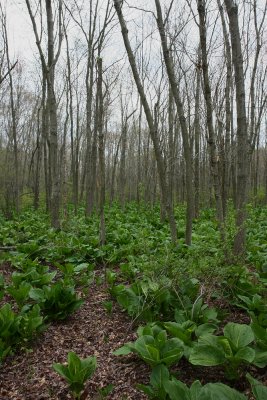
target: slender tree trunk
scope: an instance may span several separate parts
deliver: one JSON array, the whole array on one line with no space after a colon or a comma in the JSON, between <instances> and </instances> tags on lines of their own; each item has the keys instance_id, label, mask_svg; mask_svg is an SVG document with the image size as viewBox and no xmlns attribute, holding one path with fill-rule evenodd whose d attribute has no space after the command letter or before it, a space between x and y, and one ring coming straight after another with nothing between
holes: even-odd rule
<instances>
[{"instance_id":1,"label":"slender tree trunk","mask_svg":"<svg viewBox=\"0 0 267 400\"><path fill-rule=\"evenodd\" d=\"M208 62L207 58L206 27L206 20L205 0L198 0L199 26L200 40L202 59L202 68L204 84L204 95L206 104L207 112L208 141L210 154L211 174L212 172L214 190L216 205L217 218L220 228L222 239L224 239L224 223L222 201L220 189L219 164L219 156L218 152L216 148L216 138L213 123L213 112L211 92L209 77Z\"/></svg>"},{"instance_id":2,"label":"slender tree trunk","mask_svg":"<svg viewBox=\"0 0 267 400\"><path fill-rule=\"evenodd\" d=\"M129 61L140 98L145 112L150 134L153 144L160 182L162 196L163 202L167 212L169 221L172 240L175 244L177 241L177 233L176 224L172 207L170 201L169 187L168 186L166 180L164 162L160 147L158 135L154 122L153 117L145 93L137 68L136 62L134 56L129 40L128 35L128 31L122 12L121 8L122 4L120 0L114 0L114 4L119 20L121 28L123 38Z\"/></svg>"},{"instance_id":3,"label":"slender tree trunk","mask_svg":"<svg viewBox=\"0 0 267 400\"><path fill-rule=\"evenodd\" d=\"M192 225L194 209L193 184L192 156L190 147L189 138L189 133L187 127L186 120L184 112L183 104L181 100L178 87L178 83L175 76L173 63L168 46L167 41L163 20L161 7L160 0L155 0L156 7L157 11L157 24L161 39L161 43L162 47L164 60L168 76L169 82L177 109L179 120L181 127L183 142L184 155L186 164L186 197L187 201L186 222L186 244L189 245L191 244L192 234Z\"/></svg>"},{"instance_id":4,"label":"slender tree trunk","mask_svg":"<svg viewBox=\"0 0 267 400\"><path fill-rule=\"evenodd\" d=\"M98 57L97 61L98 73L97 87L98 107L98 137L99 159L99 169L100 191L99 203L100 225L100 245L104 245L106 240L105 217L104 211L105 199L105 160L104 137L103 123L104 113L103 101L102 84L103 79L102 74L102 58Z\"/></svg>"},{"instance_id":5,"label":"slender tree trunk","mask_svg":"<svg viewBox=\"0 0 267 400\"><path fill-rule=\"evenodd\" d=\"M14 165L14 182L13 195L15 211L18 212L20 207L19 201L20 197L19 184L19 167L18 150L17 127L17 120L15 104L14 97L14 89L12 73L12 68L10 60L9 51L9 47L7 33L6 21L4 16L3 20L4 36L4 40L7 62L8 74L9 78L10 96L11 120L12 120L11 125L12 137L13 143Z\"/></svg>"},{"instance_id":6,"label":"slender tree trunk","mask_svg":"<svg viewBox=\"0 0 267 400\"><path fill-rule=\"evenodd\" d=\"M200 187L200 134L201 130L200 125L200 102L201 80L201 69L197 68L196 73L197 77L196 88L195 113L194 127L195 139L194 141L195 145L195 152L194 173L195 195L195 211L194 215L196 219L199 217ZM199 48L197 65L200 66L201 64L201 49Z\"/></svg>"},{"instance_id":7,"label":"slender tree trunk","mask_svg":"<svg viewBox=\"0 0 267 400\"><path fill-rule=\"evenodd\" d=\"M225 167L224 170L224 189L222 193L222 202L224 218L226 217L227 211L227 201L229 193L230 185L230 180L231 156L231 147L230 142L232 113L231 102L232 75L232 70L231 49L228 32L227 30L224 13L223 7L220 0L217 0L222 24L224 40L225 47L226 67L226 74L225 97L225 112L226 116L225 121L225 131L224 154Z\"/></svg>"},{"instance_id":8,"label":"slender tree trunk","mask_svg":"<svg viewBox=\"0 0 267 400\"><path fill-rule=\"evenodd\" d=\"M236 221L237 233L234 242L234 253L239 256L244 255L245 245L245 235L246 207L247 193L248 167L247 163L248 159L248 133L246 116L245 93L245 82L243 66L243 60L240 35L238 17L238 8L236 4L233 0L224 0L226 7L229 20L229 24L232 48L232 57L235 73L236 100L237 116L237 210Z\"/></svg>"}]
</instances>

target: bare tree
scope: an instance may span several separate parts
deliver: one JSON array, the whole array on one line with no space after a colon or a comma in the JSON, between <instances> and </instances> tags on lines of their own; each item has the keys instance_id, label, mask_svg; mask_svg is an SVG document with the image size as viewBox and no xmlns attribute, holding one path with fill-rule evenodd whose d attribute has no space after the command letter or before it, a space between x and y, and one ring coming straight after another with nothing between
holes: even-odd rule
<instances>
[{"instance_id":1,"label":"bare tree","mask_svg":"<svg viewBox=\"0 0 267 400\"><path fill-rule=\"evenodd\" d=\"M54 19L52 1L48 0L45 1L45 5L47 24L47 61L41 45L41 41L39 36L35 19L30 0L25 0L26 2L33 28L42 66L43 73L47 84L47 110L49 125L49 135L48 139L49 151L49 165L51 169L51 223L54 228L59 228L60 226L59 212L60 208L60 171L58 157L58 131L57 108L57 101L55 91L55 68L60 54L63 37L62 26L62 1L59 0L58 5L58 45L56 53L55 50Z\"/></svg>"},{"instance_id":2,"label":"bare tree","mask_svg":"<svg viewBox=\"0 0 267 400\"><path fill-rule=\"evenodd\" d=\"M245 248L245 228L246 212L245 208L247 199L248 171L248 132L246 112L245 93L245 81L242 50L241 43L238 16L238 5L232 0L224 0L229 20L229 26L232 49L232 58L235 74L236 103L237 117L237 209L236 222L237 232L234 243L234 253L237 255L243 255Z\"/></svg>"},{"instance_id":3,"label":"bare tree","mask_svg":"<svg viewBox=\"0 0 267 400\"><path fill-rule=\"evenodd\" d=\"M220 188L221 182L220 183L219 164L219 158L218 151L216 147L216 140L213 122L213 110L210 84L208 64L208 58L206 36L206 17L205 0L198 0L199 26L200 39L201 53L201 66L203 74L204 88L204 94L206 103L207 113L206 113L208 133L209 133L208 141L210 152L210 161L213 179L216 204L217 218L220 225L220 229L222 234L222 238L224 239L224 229L223 224L224 220L222 202L221 192Z\"/></svg>"},{"instance_id":4,"label":"bare tree","mask_svg":"<svg viewBox=\"0 0 267 400\"><path fill-rule=\"evenodd\" d=\"M161 7L159 0L155 0L155 3L157 11L157 24L161 39L161 43L162 47L164 60L172 93L173 95L176 106L181 127L182 136L183 140L183 145L186 167L186 182L187 204L186 227L186 244L191 245L192 229L192 224L194 209L193 184L192 155L190 147L188 129L187 125L182 101L180 95L177 81L175 75L173 63L168 46L164 25Z\"/></svg>"},{"instance_id":5,"label":"bare tree","mask_svg":"<svg viewBox=\"0 0 267 400\"><path fill-rule=\"evenodd\" d=\"M143 106L147 121L151 138L153 143L158 172L160 183L163 205L166 210L168 217L169 221L172 240L175 243L177 240L177 232L173 209L170 198L170 193L168 184L166 178L164 162L160 147L157 126L153 118L153 115L150 108L138 71L134 55L129 39L128 35L128 31L122 12L122 2L119 0L114 0L114 5L117 13L121 28L123 38L129 61L140 98L141 102Z\"/></svg>"}]
</instances>

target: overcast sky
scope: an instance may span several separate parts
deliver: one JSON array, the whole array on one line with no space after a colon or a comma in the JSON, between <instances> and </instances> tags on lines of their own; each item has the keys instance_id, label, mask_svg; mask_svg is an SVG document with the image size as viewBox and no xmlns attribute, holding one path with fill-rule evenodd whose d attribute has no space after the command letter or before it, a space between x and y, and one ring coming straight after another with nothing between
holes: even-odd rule
<instances>
[{"instance_id":1,"label":"overcast sky","mask_svg":"<svg viewBox=\"0 0 267 400\"><path fill-rule=\"evenodd\" d=\"M8 0L6 5L9 42L10 50L13 55L21 57L24 59L32 58L33 46L36 46L33 35L32 28L29 18L26 12L25 6L25 2L22 0Z\"/></svg>"}]
</instances>

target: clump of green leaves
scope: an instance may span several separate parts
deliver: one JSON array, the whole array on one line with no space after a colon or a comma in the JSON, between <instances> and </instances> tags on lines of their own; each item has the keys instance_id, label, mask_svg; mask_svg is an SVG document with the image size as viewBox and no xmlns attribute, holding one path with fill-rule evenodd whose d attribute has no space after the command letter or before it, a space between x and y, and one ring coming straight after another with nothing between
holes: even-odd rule
<instances>
[{"instance_id":1,"label":"clump of green leaves","mask_svg":"<svg viewBox=\"0 0 267 400\"><path fill-rule=\"evenodd\" d=\"M40 331L44 327L43 322L43 318L40 314L40 308L37 304L31 309L24 312L20 314L16 314L11 308L11 305L8 303L1 307L0 312L0 360L4 359L8 354L11 351L20 344L24 344L28 341L32 339L34 335Z\"/></svg>"},{"instance_id":2,"label":"clump of green leaves","mask_svg":"<svg viewBox=\"0 0 267 400\"><path fill-rule=\"evenodd\" d=\"M247 397L228 386L221 383L209 383L204 386L203 387L199 381L196 381L189 387L185 384L174 377L171 377L167 368L163 365L158 365L152 369L152 372L150 378L150 384L148 385L140 384L136 386L147 395L150 399L157 400L211 400L215 399L222 400L247 400ZM263 400L262 398L257 400Z\"/></svg>"},{"instance_id":3,"label":"clump of green leaves","mask_svg":"<svg viewBox=\"0 0 267 400\"><path fill-rule=\"evenodd\" d=\"M188 360L195 365L211 366L220 365L225 365L227 375L229 379L238 379L239 375L238 368L243 363L253 363L255 356L255 350L249 346L254 340L254 334L251 327L245 324L229 323L224 327L224 336L205 335L200 337L198 343L193 349Z\"/></svg>"},{"instance_id":4,"label":"clump of green leaves","mask_svg":"<svg viewBox=\"0 0 267 400\"><path fill-rule=\"evenodd\" d=\"M45 286L41 289L32 289L30 293L31 298L39 303L42 310L49 320L62 320L66 318L75 311L82 305L84 301L78 297L73 286L65 286L63 281L59 281L55 284L50 286Z\"/></svg>"},{"instance_id":5,"label":"clump of green leaves","mask_svg":"<svg viewBox=\"0 0 267 400\"><path fill-rule=\"evenodd\" d=\"M77 354L73 352L68 352L68 360L67 365L58 363L53 363L53 369L66 380L69 385L69 388L73 394L75 399L80 399L81 394L85 387L85 382L92 376L96 369L97 364L96 361L96 357L89 357L82 360Z\"/></svg>"},{"instance_id":6,"label":"clump of green leaves","mask_svg":"<svg viewBox=\"0 0 267 400\"><path fill-rule=\"evenodd\" d=\"M135 342L131 342L127 343L123 346L114 352L113 354L118 355L126 355L132 352L136 353L141 358L148 364L152 367L161 364L166 364L164 365L169 366L180 360L183 355L183 347L181 341L176 338L169 339L167 336L167 332L159 326L153 323L152 325L144 327L139 328L138 333L139 337Z\"/></svg>"}]
</instances>

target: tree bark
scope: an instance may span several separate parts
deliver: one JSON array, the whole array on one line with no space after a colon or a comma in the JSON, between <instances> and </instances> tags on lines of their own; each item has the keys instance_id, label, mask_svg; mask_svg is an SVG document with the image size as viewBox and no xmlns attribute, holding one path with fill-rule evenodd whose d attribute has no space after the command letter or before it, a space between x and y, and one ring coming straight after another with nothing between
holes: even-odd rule
<instances>
[{"instance_id":1,"label":"tree bark","mask_svg":"<svg viewBox=\"0 0 267 400\"><path fill-rule=\"evenodd\" d=\"M234 66L235 76L236 97L237 119L237 208L236 223L237 233L234 242L234 254L238 256L243 256L245 249L245 232L246 210L247 191L248 171L248 167L247 163L248 159L248 134L246 114L245 95L245 83L242 52L240 35L238 17L238 8L236 3L232 0L224 0L226 7L229 20L229 25L232 49L232 61Z\"/></svg>"}]
</instances>

